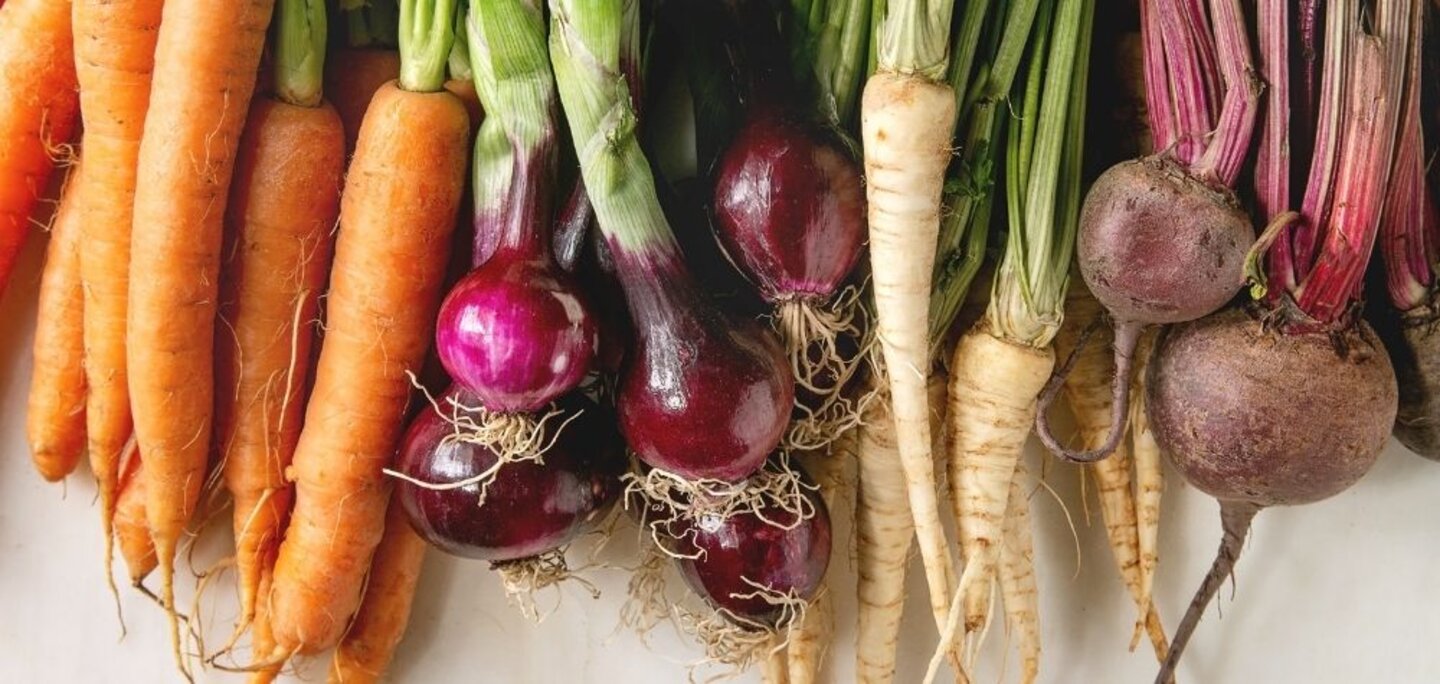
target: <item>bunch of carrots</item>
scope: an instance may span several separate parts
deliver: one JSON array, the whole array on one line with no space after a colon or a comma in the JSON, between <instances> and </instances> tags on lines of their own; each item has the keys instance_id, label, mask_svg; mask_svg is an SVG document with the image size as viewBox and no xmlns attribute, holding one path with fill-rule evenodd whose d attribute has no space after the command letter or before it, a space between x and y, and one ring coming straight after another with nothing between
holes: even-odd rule
<instances>
[{"instance_id":1,"label":"bunch of carrots","mask_svg":"<svg viewBox=\"0 0 1440 684\"><path fill-rule=\"evenodd\" d=\"M1432 9L1424 0L1138 0L697 0L244 0L226 5L165 0L5 0L0 16L0 297L32 223L49 226L26 425L34 467L47 482L65 481L86 458L97 486L106 579L118 547L129 583L164 609L179 673L214 667L269 682L302 657L331 652L331 682L379 681L403 637L427 548L489 562L524 609L535 592L576 576L565 555L583 534L629 529L642 542L625 621L646 630L669 616L702 645L705 664L760 668L769 683L825 681L839 591L858 597L854 668L859 682L894 681L910 551L917 549L935 641L924 679L981 680L979 651L1000 619L1028 684L1041 678L1042 629L1032 504L1049 466L1023 456L1030 435L1092 477L1118 577L1135 607L1130 649L1148 639L1165 681L1262 507L1323 500L1360 479L1390 432L1430 459L1440 452L1440 348L1436 330L1440 221L1428 176L1421 76ZM1155 601L1163 453L1185 479L1220 500L1224 537L1215 564L1171 642ZM207 641L177 599L177 560L229 505L239 611L227 638ZM666 84L677 67L693 101L695 175L673 171L650 83ZM1355 395L1377 408L1363 416L1298 412L1314 398ZM1386 301L1363 306L1365 269L1383 268ZM1313 457L1329 428L1344 437L1331 459ZM1051 429L1052 403L1063 397L1073 430ZM854 560L855 586L841 586L833 567Z\"/></svg>"}]
</instances>

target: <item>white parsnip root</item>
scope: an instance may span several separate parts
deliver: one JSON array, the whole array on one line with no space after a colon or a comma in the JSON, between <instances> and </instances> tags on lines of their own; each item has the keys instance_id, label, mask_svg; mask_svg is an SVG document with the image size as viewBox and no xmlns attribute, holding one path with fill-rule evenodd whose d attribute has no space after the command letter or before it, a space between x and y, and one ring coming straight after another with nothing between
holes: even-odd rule
<instances>
[{"instance_id":1,"label":"white parsnip root","mask_svg":"<svg viewBox=\"0 0 1440 684\"><path fill-rule=\"evenodd\" d=\"M1034 561L1035 552L1031 526L1027 470L1022 463L1017 465L1010 487L1004 530L1004 537L1000 553L999 582L1008 632L1018 645L1021 660L1023 684L1031 684L1038 678L1041 649L1038 589Z\"/></svg>"},{"instance_id":2,"label":"white parsnip root","mask_svg":"<svg viewBox=\"0 0 1440 684\"><path fill-rule=\"evenodd\" d=\"M949 388L949 483L966 567L959 590L963 595L966 659L978 649L979 636L988 618L1012 479L1034 418L1037 396L1049 378L1054 365L1054 354L1048 346L1038 349L1003 340L992 334L988 320L963 335L953 355Z\"/></svg>"},{"instance_id":3,"label":"white parsnip root","mask_svg":"<svg viewBox=\"0 0 1440 684\"><path fill-rule=\"evenodd\" d=\"M1146 618L1147 626L1159 620L1153 617L1153 586L1158 560L1158 542L1161 500L1164 486L1160 449L1150 428L1147 416L1144 387L1149 362L1154 348L1156 333L1152 331L1142 338L1136 352L1136 373L1133 381L1137 386L1132 393L1130 424L1135 479L1138 553L1139 557L1139 594L1137 601Z\"/></svg>"}]
</instances>

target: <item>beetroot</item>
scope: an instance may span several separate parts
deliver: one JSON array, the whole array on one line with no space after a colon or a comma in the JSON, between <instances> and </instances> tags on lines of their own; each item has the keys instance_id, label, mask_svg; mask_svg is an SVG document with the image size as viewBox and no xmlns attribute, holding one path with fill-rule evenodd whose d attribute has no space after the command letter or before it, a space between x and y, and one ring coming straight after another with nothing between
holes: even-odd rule
<instances>
[{"instance_id":1,"label":"beetroot","mask_svg":"<svg viewBox=\"0 0 1440 684\"><path fill-rule=\"evenodd\" d=\"M429 488L405 481L397 482L399 498L415 530L430 543L452 555L498 562L529 558L562 547L595 524L618 497L627 463L610 412L582 397L573 394L560 402L562 415L545 424L545 441L556 438L542 459L504 463L488 483L483 481L446 489ZM439 486L475 478L496 465L498 456L487 446L455 439L454 419L475 413L456 408L457 416L443 415L433 408L422 411L412 422L398 455L396 469L406 477ZM474 406L475 397L462 389L452 388L438 403L449 414L452 400L460 406ZM557 438L554 431L568 419Z\"/></svg>"},{"instance_id":2,"label":"beetroot","mask_svg":"<svg viewBox=\"0 0 1440 684\"><path fill-rule=\"evenodd\" d=\"M1393 434L1405 447L1417 454L1433 460L1440 460L1440 319L1431 305L1422 305L1400 315L1396 330L1384 337L1399 380L1399 406Z\"/></svg>"},{"instance_id":3,"label":"beetroot","mask_svg":"<svg viewBox=\"0 0 1440 684\"><path fill-rule=\"evenodd\" d=\"M829 515L824 503L807 479L801 479L807 483L803 499L811 514L803 519L799 513L772 504L726 517L706 515L669 525L676 535L674 551L686 556L677 562L688 585L714 607L744 621L773 626L785 611L782 605L766 600L761 594L776 598L783 596L808 602L820 587L829 562L832 539Z\"/></svg>"},{"instance_id":4,"label":"beetroot","mask_svg":"<svg viewBox=\"0 0 1440 684\"><path fill-rule=\"evenodd\" d=\"M1186 481L1219 500L1224 534L1217 557L1180 625L1157 682L1168 681L1206 606L1231 573L1255 514L1267 506L1305 504L1325 499L1350 487L1370 469L1386 442L1396 412L1397 384L1390 361L1370 327L1362 323L1339 332L1286 333L1265 328L1259 319L1240 309L1230 309L1201 320L1176 326L1161 338L1150 365L1146 400L1150 426L1157 442Z\"/></svg>"}]
</instances>

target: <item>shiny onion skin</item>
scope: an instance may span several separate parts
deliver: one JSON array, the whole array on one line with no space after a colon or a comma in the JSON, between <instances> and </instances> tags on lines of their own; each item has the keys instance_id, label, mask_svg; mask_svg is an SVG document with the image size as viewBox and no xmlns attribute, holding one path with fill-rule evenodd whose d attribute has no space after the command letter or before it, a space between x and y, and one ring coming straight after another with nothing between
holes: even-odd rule
<instances>
[{"instance_id":1,"label":"shiny onion skin","mask_svg":"<svg viewBox=\"0 0 1440 684\"><path fill-rule=\"evenodd\" d=\"M676 535L674 551L693 558L677 559L682 575L689 586L712 605L744 619L771 625L784 614L781 606L754 595L763 587L765 593L791 596L808 602L820 587L829 562L832 540L831 521L824 503L814 489L805 488L805 499L813 509L813 515L797 523L797 514L771 505L763 510L764 520L753 509L724 518L705 515L670 525Z\"/></svg>"},{"instance_id":2,"label":"shiny onion skin","mask_svg":"<svg viewBox=\"0 0 1440 684\"><path fill-rule=\"evenodd\" d=\"M445 490L428 489L407 481L396 481L399 497L412 526L428 542L451 555L497 562L529 558L563 546L596 524L620 494L627 463L614 423L614 417L606 410L580 395L570 395L559 402L563 414L546 422L546 443L560 425L570 420L543 456L543 462L525 461L504 464L486 490L484 502L479 506L480 484ZM408 477L434 484L455 482L476 476L496 463L496 454L482 445L444 439L454 432L448 418L429 407L411 422L398 456L396 469ZM454 387L437 402L449 412L449 397L464 405L475 405L475 396Z\"/></svg>"},{"instance_id":3,"label":"shiny onion skin","mask_svg":"<svg viewBox=\"0 0 1440 684\"><path fill-rule=\"evenodd\" d=\"M838 290L857 263L866 234L866 210L862 168L839 134L777 107L757 107L717 162L713 203L715 234L729 258L771 304L797 298L828 298Z\"/></svg>"}]
</instances>

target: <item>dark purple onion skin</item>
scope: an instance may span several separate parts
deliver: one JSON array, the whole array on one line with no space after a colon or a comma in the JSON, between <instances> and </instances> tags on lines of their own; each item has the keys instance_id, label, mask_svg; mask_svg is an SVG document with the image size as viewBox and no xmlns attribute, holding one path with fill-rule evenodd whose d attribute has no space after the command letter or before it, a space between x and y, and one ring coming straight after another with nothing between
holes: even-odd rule
<instances>
[{"instance_id":1,"label":"dark purple onion skin","mask_svg":"<svg viewBox=\"0 0 1440 684\"><path fill-rule=\"evenodd\" d=\"M1160 340L1149 366L1147 412L1158 445L1189 483L1222 501L1241 501L1261 506L1303 504L1327 498L1353 485L1373 464L1389 436L1397 408L1397 383L1390 359L1370 326L1362 321L1344 332L1287 334L1263 328L1261 322L1243 309L1231 308L1200 320L1171 328Z\"/></svg>"},{"instance_id":2,"label":"dark purple onion skin","mask_svg":"<svg viewBox=\"0 0 1440 684\"><path fill-rule=\"evenodd\" d=\"M577 386L591 369L598 349L599 324L592 315L590 303L575 278L546 259L516 258L515 253L502 249L483 265L461 280L442 303L436 327L437 348L442 362L454 381L476 394L482 404L491 411L507 413L535 411Z\"/></svg>"},{"instance_id":3,"label":"dark purple onion skin","mask_svg":"<svg viewBox=\"0 0 1440 684\"><path fill-rule=\"evenodd\" d=\"M715 234L730 259L770 303L804 297L827 298L838 289L855 266L866 236L866 209L862 168L836 132L776 107L756 107L716 164L713 205Z\"/></svg>"},{"instance_id":4,"label":"dark purple onion skin","mask_svg":"<svg viewBox=\"0 0 1440 684\"><path fill-rule=\"evenodd\" d=\"M779 442L790 416L795 386L777 339L752 321L730 319L701 297L679 259L632 253L611 242L637 336L620 374L616 403L622 432L630 448L644 463L690 480L709 479L737 482L758 471Z\"/></svg>"},{"instance_id":5,"label":"dark purple onion skin","mask_svg":"<svg viewBox=\"0 0 1440 684\"><path fill-rule=\"evenodd\" d=\"M1081 274L1090 290L1119 323L1164 324L1193 320L1215 311L1232 299L1242 286L1244 258L1255 238L1252 222L1229 191L1215 189L1190 176L1185 169L1158 155L1117 164L1098 177L1086 196L1080 219L1077 248Z\"/></svg>"},{"instance_id":6,"label":"dark purple onion skin","mask_svg":"<svg viewBox=\"0 0 1440 684\"><path fill-rule=\"evenodd\" d=\"M726 609L738 616L771 625L780 615L780 609L760 598L737 598L757 591L746 579L780 594L794 593L804 600L813 598L823 579L829 562L832 540L831 522L825 504L814 490L806 489L805 496L815 508L815 515L786 530L795 520L795 514L776 509L764 511L770 523L748 510L723 520L709 515L674 525L676 550L688 555L700 552L699 557L678 559L680 570L688 585L714 607Z\"/></svg>"},{"instance_id":7,"label":"dark purple onion skin","mask_svg":"<svg viewBox=\"0 0 1440 684\"><path fill-rule=\"evenodd\" d=\"M543 463L521 462L504 465L488 489L484 505L478 505L479 485L441 491L427 489L405 481L396 481L397 493L414 530L431 544L452 555L495 562L526 558L559 548L595 525L623 490L620 478L628 466L611 413L581 396L571 394L559 402L566 414L546 424L550 431L577 411L584 411L565 426L551 448L544 454ZM396 469L415 479L435 483L457 482L478 474L495 463L495 454L484 447L467 443L443 443L453 428L432 408L425 409L410 424L398 455ZM475 397L453 386L447 395L473 406Z\"/></svg>"}]
</instances>

